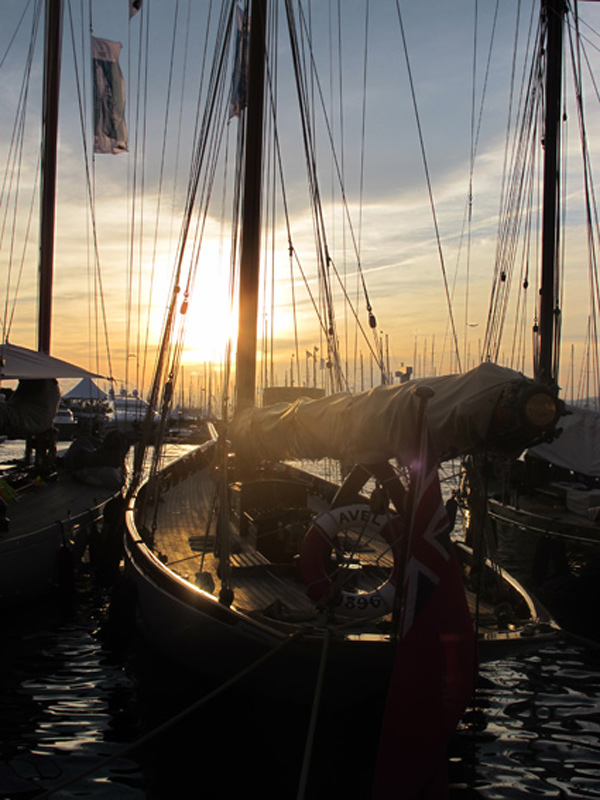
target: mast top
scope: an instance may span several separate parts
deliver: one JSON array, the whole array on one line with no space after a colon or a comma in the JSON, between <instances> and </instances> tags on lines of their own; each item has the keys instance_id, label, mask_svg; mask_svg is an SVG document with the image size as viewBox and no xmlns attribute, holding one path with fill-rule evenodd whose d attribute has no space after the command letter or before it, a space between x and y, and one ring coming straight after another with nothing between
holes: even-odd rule
<instances>
[{"instance_id":1,"label":"mast top","mask_svg":"<svg viewBox=\"0 0 600 800\"><path fill-rule=\"evenodd\" d=\"M248 71L248 87L246 121L246 136L240 268L239 303L239 324L236 363L236 413L255 404L257 328L260 267L263 139L264 83L265 65L266 0L252 0L251 11Z\"/></svg>"},{"instance_id":2,"label":"mast top","mask_svg":"<svg viewBox=\"0 0 600 800\"><path fill-rule=\"evenodd\" d=\"M547 384L556 386L559 356L558 332L559 328L558 292L556 288L557 256L559 249L558 205L560 172L559 164L562 85L563 23L567 7L565 0L542 0L542 9L546 15L546 48L545 52L546 70L545 84L546 100L544 134L543 196L542 229L542 251L537 370L536 378Z\"/></svg>"},{"instance_id":3,"label":"mast top","mask_svg":"<svg viewBox=\"0 0 600 800\"><path fill-rule=\"evenodd\" d=\"M45 34L41 164L40 211L39 283L38 340L38 350L48 354L50 350L54 256L54 246L58 123L62 38L62 0L46 0L45 13Z\"/></svg>"}]
</instances>

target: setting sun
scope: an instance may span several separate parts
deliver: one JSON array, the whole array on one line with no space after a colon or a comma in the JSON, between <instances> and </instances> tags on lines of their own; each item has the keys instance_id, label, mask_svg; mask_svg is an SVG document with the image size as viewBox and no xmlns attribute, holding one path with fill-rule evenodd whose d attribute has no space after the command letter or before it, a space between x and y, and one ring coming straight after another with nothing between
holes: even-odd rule
<instances>
[{"instance_id":1,"label":"setting sun","mask_svg":"<svg viewBox=\"0 0 600 800\"><path fill-rule=\"evenodd\" d=\"M231 309L229 302L217 285L219 281L218 272L215 269L214 287L215 293L197 293L191 298L187 314L185 337L182 359L183 363L199 363L208 362L219 363L223 361L228 339L232 341L234 347L237 334L237 312Z\"/></svg>"}]
</instances>

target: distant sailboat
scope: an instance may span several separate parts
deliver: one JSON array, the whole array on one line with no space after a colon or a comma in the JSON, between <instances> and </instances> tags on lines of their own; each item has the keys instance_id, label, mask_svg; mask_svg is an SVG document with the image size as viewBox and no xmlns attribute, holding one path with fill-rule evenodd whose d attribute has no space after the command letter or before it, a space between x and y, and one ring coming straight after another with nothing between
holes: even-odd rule
<instances>
[{"instance_id":1,"label":"distant sailboat","mask_svg":"<svg viewBox=\"0 0 600 800\"><path fill-rule=\"evenodd\" d=\"M563 162L567 157L567 113L563 87L567 87L566 70L570 66L574 73L576 116L581 143L585 229L583 240L589 249L590 299L590 330L595 330L598 311L597 286L597 225L583 92L583 74L586 62L577 8L561 0L544 0L529 74L534 78L521 108L543 127L542 149L525 134L527 127L515 127L514 169L507 183L507 213L498 247L500 258L490 306L491 313L486 338L486 350L492 359L498 355L513 272L519 265L515 256L522 251L525 265L540 260L540 286L533 322L533 374L567 401L559 376L561 332L566 323L562 307L564 294L561 285L570 279L563 267L565 244L564 224L566 200L562 186L566 182ZM596 610L599 601L597 575L600 567L599 479L594 453L600 419L599 411L569 406L558 424L559 436L549 437L527 450L522 458L505 470L497 463L487 483L491 495L488 505L495 531L500 561L543 599L566 629L598 639L600 631ZM538 152L542 153L540 195L542 199L539 251L532 233L526 234L532 244L516 247L531 211L528 204L531 189L522 187L537 173L534 167ZM595 335L589 343L593 363L597 363L598 347ZM524 294L530 281L523 277L512 284ZM594 380L598 394L598 373ZM518 323L514 330L525 330Z\"/></svg>"},{"instance_id":2,"label":"distant sailboat","mask_svg":"<svg viewBox=\"0 0 600 800\"><path fill-rule=\"evenodd\" d=\"M83 555L90 532L101 520L104 507L117 491L112 480L106 485L84 469L92 463L83 457L67 471L57 456L55 422L59 404L58 378L87 378L99 376L49 355L51 339L52 317L57 134L63 14L61 0L47 0L45 8L45 47L42 151L38 339L38 352L6 343L0 344L0 379L19 379L18 387L7 402L0 404L0 433L10 438L27 440L25 458L14 464L4 464L0 474L0 609L33 600L42 595L70 584L75 563ZM124 451L116 456L124 465Z\"/></svg>"}]
</instances>

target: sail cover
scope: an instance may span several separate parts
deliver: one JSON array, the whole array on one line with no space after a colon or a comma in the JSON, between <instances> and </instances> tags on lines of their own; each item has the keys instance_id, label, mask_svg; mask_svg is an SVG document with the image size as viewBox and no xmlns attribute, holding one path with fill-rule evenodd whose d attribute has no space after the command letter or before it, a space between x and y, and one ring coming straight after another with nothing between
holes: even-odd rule
<instances>
[{"instance_id":1,"label":"sail cover","mask_svg":"<svg viewBox=\"0 0 600 800\"><path fill-rule=\"evenodd\" d=\"M533 383L518 372L489 363L485 363L467 373L416 380L401 385L381 386L359 394L339 394L316 400L300 399L290 404L281 403L267 408L247 408L231 423L230 436L235 451L243 457L270 460L332 457L348 464L361 463L371 464L398 458L404 463L411 463L417 453L417 425L420 401L417 392L420 386L430 387L434 393L427 405L428 428L435 455L441 460L472 451L486 444L493 415L503 395L513 393L520 384Z\"/></svg>"},{"instance_id":2,"label":"sail cover","mask_svg":"<svg viewBox=\"0 0 600 800\"><path fill-rule=\"evenodd\" d=\"M35 379L21 380L16 390L7 402L0 403L0 433L10 438L28 438L44 432L51 428L59 405L60 395L57 381L51 377L47 379Z\"/></svg>"},{"instance_id":3,"label":"sail cover","mask_svg":"<svg viewBox=\"0 0 600 800\"><path fill-rule=\"evenodd\" d=\"M592 477L600 477L600 413L593 410L574 407L569 407L567 415L561 419L560 426L561 431L559 436L550 443L543 444L530 448L528 452L553 464Z\"/></svg>"},{"instance_id":4,"label":"sail cover","mask_svg":"<svg viewBox=\"0 0 600 800\"><path fill-rule=\"evenodd\" d=\"M12 344L5 343L0 345L0 380L9 379L31 379L62 378L103 377L70 363L50 356L40 352L17 346Z\"/></svg>"}]
</instances>

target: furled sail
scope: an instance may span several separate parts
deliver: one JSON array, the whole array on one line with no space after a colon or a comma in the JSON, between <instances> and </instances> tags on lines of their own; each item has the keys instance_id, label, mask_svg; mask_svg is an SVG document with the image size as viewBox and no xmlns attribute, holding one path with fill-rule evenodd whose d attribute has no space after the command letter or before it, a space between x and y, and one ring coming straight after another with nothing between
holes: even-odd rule
<instances>
[{"instance_id":1,"label":"furled sail","mask_svg":"<svg viewBox=\"0 0 600 800\"><path fill-rule=\"evenodd\" d=\"M42 379L38 380L22 380L15 391L7 402L0 403L0 434L13 438L28 438L46 431L52 427L60 401L60 393L57 381L53 379Z\"/></svg>"},{"instance_id":2,"label":"furled sail","mask_svg":"<svg viewBox=\"0 0 600 800\"><path fill-rule=\"evenodd\" d=\"M418 388L428 386L434 393L427 405L428 424L433 450L440 460L475 451L496 441L500 445L515 447L519 452L527 443L527 436L540 435L540 428L533 430L527 424L522 445L517 429L523 422L522 406L524 398L530 398L537 385L517 372L488 362L464 374L434 377L391 386L380 386L359 394L338 394L316 400L302 398L291 404L278 404L270 407L246 409L232 422L229 433L235 451L244 457L268 460L331 457L346 463L379 463L396 457L408 464L416 457L419 404ZM549 414L546 409L543 428L552 428L559 413Z\"/></svg>"}]
</instances>

